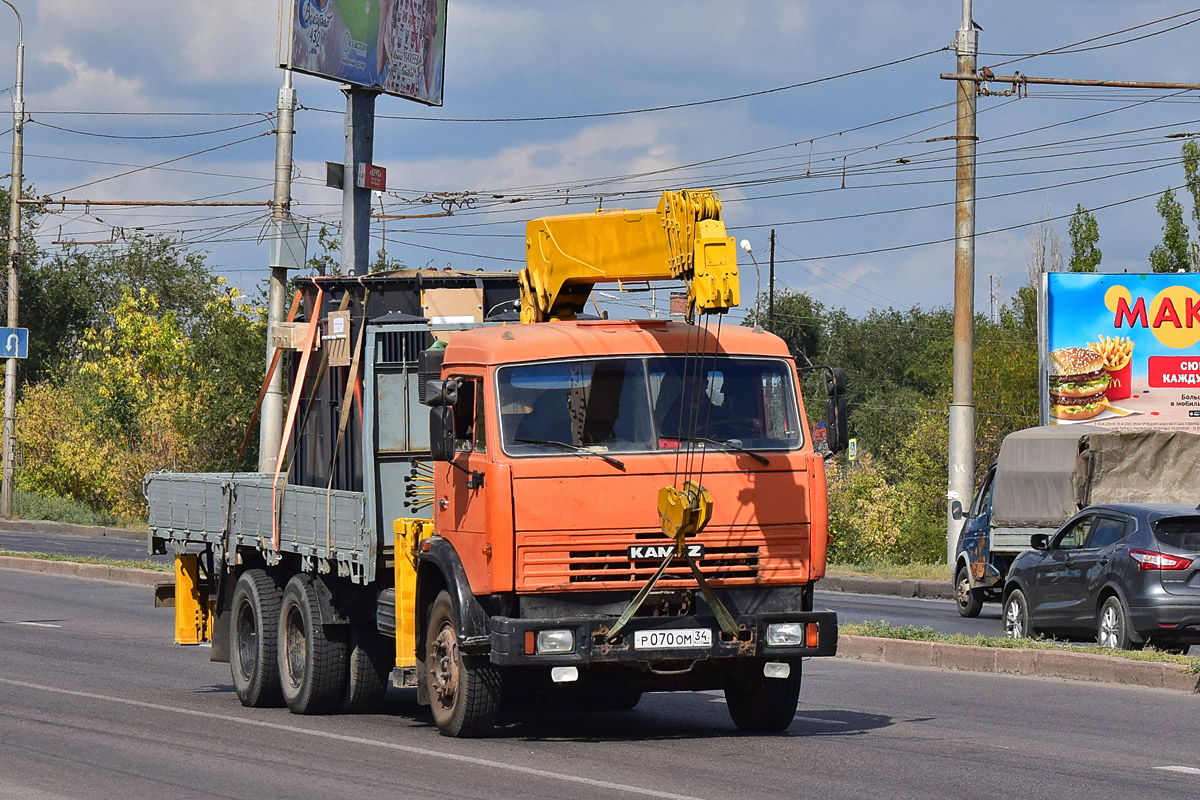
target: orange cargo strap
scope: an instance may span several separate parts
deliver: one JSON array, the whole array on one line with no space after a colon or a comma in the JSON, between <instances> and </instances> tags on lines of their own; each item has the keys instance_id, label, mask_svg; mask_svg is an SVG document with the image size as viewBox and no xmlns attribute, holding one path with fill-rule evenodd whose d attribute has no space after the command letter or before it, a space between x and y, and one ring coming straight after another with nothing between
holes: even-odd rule
<instances>
[{"instance_id":1,"label":"orange cargo strap","mask_svg":"<svg viewBox=\"0 0 1200 800\"><path fill-rule=\"evenodd\" d=\"M319 326L321 305L323 300L324 291L322 287L318 287L317 295L313 306L312 313L301 344L302 351L297 376L294 382L276 464L272 487L272 544L274 551L279 549L280 539L278 511L278 485L304 384L316 334Z\"/></svg>"}]
</instances>

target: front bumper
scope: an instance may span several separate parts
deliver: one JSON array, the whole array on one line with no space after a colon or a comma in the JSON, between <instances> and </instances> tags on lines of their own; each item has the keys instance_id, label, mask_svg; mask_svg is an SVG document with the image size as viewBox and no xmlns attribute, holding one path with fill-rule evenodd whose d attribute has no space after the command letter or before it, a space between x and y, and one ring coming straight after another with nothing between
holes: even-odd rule
<instances>
[{"instance_id":1,"label":"front bumper","mask_svg":"<svg viewBox=\"0 0 1200 800\"><path fill-rule=\"evenodd\" d=\"M808 657L834 656L837 650L838 628L836 611L790 612L735 616L735 621L740 631L739 638L730 640L722 634L715 618L702 616L663 617L659 616L633 617L614 643L605 640L617 617L538 619L495 617L490 618L490 661L501 666L533 665L646 664L724 659L742 659L789 660ZM713 630L712 647L642 650L634 649L634 632L660 630L706 628ZM819 627L816 646L768 646L766 638L767 626L773 623L814 623ZM541 655L527 652L527 632L568 629L575 633L575 650L569 653Z\"/></svg>"}]
</instances>

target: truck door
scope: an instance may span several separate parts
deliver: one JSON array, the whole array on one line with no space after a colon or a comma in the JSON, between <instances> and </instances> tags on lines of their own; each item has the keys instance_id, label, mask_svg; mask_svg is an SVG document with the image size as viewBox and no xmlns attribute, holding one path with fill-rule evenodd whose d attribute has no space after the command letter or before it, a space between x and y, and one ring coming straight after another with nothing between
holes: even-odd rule
<instances>
[{"instance_id":1,"label":"truck door","mask_svg":"<svg viewBox=\"0 0 1200 800\"><path fill-rule=\"evenodd\" d=\"M455 456L445 481L436 487L437 500L436 519L438 532L454 545L473 587L490 585L490 562L486 556L488 540L488 487L485 478L487 471L487 432L483 380L480 376L454 375L462 381L458 391L458 403L454 406L455 426Z\"/></svg>"}]
</instances>

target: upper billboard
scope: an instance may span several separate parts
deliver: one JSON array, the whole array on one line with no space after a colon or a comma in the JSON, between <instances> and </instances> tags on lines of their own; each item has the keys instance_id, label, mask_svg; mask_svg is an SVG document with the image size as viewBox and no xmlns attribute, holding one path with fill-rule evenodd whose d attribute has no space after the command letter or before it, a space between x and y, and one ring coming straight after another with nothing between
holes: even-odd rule
<instances>
[{"instance_id":1,"label":"upper billboard","mask_svg":"<svg viewBox=\"0 0 1200 800\"><path fill-rule=\"evenodd\" d=\"M445 40L446 0L285 0L284 9L290 6L291 14L282 35L286 57L281 57L281 66L341 82L378 89L386 93L436 106L442 105Z\"/></svg>"},{"instance_id":2,"label":"upper billboard","mask_svg":"<svg viewBox=\"0 0 1200 800\"><path fill-rule=\"evenodd\" d=\"M1200 431L1200 273L1135 274L1051 273L1046 276L1046 349L1041 358L1046 377L1042 399L1043 420L1053 424L1085 419L1092 423L1123 430L1147 428Z\"/></svg>"}]
</instances>

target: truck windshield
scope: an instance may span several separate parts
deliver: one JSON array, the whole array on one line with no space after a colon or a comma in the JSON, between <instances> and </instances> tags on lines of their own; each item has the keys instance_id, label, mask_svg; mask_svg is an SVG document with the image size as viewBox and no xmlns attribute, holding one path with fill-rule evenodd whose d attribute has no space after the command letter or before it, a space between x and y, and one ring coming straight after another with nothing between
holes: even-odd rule
<instances>
[{"instance_id":1,"label":"truck windshield","mask_svg":"<svg viewBox=\"0 0 1200 800\"><path fill-rule=\"evenodd\" d=\"M793 449L803 444L795 390L790 365L780 360L726 357L700 359L670 356L645 358L611 358L503 366L497 374L502 436L505 452L515 455L563 453L551 443L558 442L598 452L635 452L678 448L682 443L703 441L705 447L720 449L725 442L732 448L761 449Z\"/></svg>"}]
</instances>

